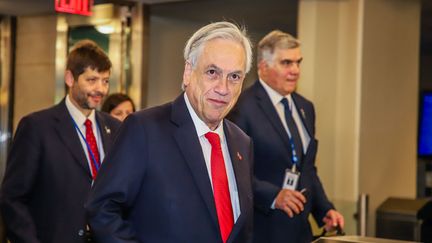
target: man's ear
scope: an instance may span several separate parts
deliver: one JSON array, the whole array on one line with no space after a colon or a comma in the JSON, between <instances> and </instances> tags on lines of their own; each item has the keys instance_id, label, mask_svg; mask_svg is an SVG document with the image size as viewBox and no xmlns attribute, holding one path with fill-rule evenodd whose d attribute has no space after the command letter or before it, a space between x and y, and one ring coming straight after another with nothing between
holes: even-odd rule
<instances>
[{"instance_id":1,"label":"man's ear","mask_svg":"<svg viewBox=\"0 0 432 243\"><path fill-rule=\"evenodd\" d=\"M258 63L257 68L258 66L258 73L260 77L265 76L267 74L268 66L267 62L263 60L262 60Z\"/></svg>"},{"instance_id":2,"label":"man's ear","mask_svg":"<svg viewBox=\"0 0 432 243\"><path fill-rule=\"evenodd\" d=\"M268 67L268 63L266 61L262 60L258 63L258 69L262 70L266 70Z\"/></svg>"},{"instance_id":3,"label":"man's ear","mask_svg":"<svg viewBox=\"0 0 432 243\"><path fill-rule=\"evenodd\" d=\"M189 85L191 76L192 74L192 65L187 61L186 60L185 64L183 76L183 87L187 87Z\"/></svg>"},{"instance_id":4,"label":"man's ear","mask_svg":"<svg viewBox=\"0 0 432 243\"><path fill-rule=\"evenodd\" d=\"M72 72L70 70L66 70L65 73L65 83L70 89L73 85L75 80L74 79Z\"/></svg>"}]
</instances>

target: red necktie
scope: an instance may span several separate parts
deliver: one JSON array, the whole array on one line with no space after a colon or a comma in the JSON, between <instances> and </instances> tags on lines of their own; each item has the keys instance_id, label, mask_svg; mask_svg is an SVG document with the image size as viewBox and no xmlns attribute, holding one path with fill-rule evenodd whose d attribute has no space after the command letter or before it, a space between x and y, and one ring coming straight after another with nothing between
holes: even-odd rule
<instances>
[{"instance_id":1,"label":"red necktie","mask_svg":"<svg viewBox=\"0 0 432 243\"><path fill-rule=\"evenodd\" d=\"M213 132L209 132L205 134L205 135L212 147L211 152L211 174L213 187L214 197L221 235L224 243L226 242L230 234L233 227L234 222L233 217L233 211L229 191L227 175L223 156L220 141L219 135Z\"/></svg>"},{"instance_id":2,"label":"red necktie","mask_svg":"<svg viewBox=\"0 0 432 243\"><path fill-rule=\"evenodd\" d=\"M100 166L100 158L99 154L96 140L93 131L92 126L92 122L88 119L84 122L86 129L86 141L88 144L88 152L90 160L91 168L91 172L93 179L95 179L98 171L98 169Z\"/></svg>"}]
</instances>

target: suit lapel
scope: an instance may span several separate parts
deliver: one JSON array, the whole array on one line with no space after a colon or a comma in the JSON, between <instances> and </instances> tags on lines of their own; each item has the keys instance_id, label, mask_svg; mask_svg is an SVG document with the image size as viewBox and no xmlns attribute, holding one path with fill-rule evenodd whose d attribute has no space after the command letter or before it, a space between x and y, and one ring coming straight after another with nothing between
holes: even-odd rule
<instances>
[{"instance_id":1,"label":"suit lapel","mask_svg":"<svg viewBox=\"0 0 432 243\"><path fill-rule=\"evenodd\" d=\"M306 110L304 106L304 102L301 102L301 101L296 93L292 93L292 98L298 113L311 139L313 138L313 133L314 135L313 128L313 121L310 119L309 114L306 114Z\"/></svg>"},{"instance_id":2,"label":"suit lapel","mask_svg":"<svg viewBox=\"0 0 432 243\"><path fill-rule=\"evenodd\" d=\"M249 181L250 175L248 174L250 171L249 164L245 161L243 161L245 151L241 151L236 141L238 141L235 136L231 126L229 126L224 120L224 131L230 156L234 171L238 194L241 214L237 220L231 233L228 242L230 242L235 239L244 224L244 222L247 217L246 211L248 207L248 205L251 201L250 180Z\"/></svg>"},{"instance_id":3,"label":"suit lapel","mask_svg":"<svg viewBox=\"0 0 432 243\"><path fill-rule=\"evenodd\" d=\"M216 211L210 180L206 166L205 161L199 140L197 136L195 127L186 106L183 95L183 93L172 103L172 109L171 120L178 126L173 135L179 147L192 174L201 195L206 205L212 219L216 227L218 227Z\"/></svg>"},{"instance_id":4,"label":"suit lapel","mask_svg":"<svg viewBox=\"0 0 432 243\"><path fill-rule=\"evenodd\" d=\"M56 121L56 125L55 129L62 141L66 146L71 153L74 159L86 172L91 179L91 174L88 165L87 159L79 138L71 116L66 108L65 99L60 103L56 107L56 115L55 117Z\"/></svg>"},{"instance_id":5,"label":"suit lapel","mask_svg":"<svg viewBox=\"0 0 432 243\"><path fill-rule=\"evenodd\" d=\"M109 150L111 147L113 139L111 139L111 136L113 136L113 131L111 127L107 124L104 118L100 113L96 111L96 118L102 139L102 144L106 155Z\"/></svg>"},{"instance_id":6,"label":"suit lapel","mask_svg":"<svg viewBox=\"0 0 432 243\"><path fill-rule=\"evenodd\" d=\"M291 154L292 152L290 148L290 144L288 135L283 125L277 112L268 95L265 90L259 82L258 80L254 85L255 85L255 94L257 98L258 102L259 105L261 109L265 114L265 116L270 122L274 128L276 132L280 137L284 143L286 148L289 153L291 159Z\"/></svg>"}]
</instances>

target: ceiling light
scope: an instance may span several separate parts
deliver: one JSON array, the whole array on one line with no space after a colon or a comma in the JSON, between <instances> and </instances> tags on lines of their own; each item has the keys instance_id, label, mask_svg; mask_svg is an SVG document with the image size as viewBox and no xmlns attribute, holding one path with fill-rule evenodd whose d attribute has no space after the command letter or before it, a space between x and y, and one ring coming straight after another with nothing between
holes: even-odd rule
<instances>
[{"instance_id":1,"label":"ceiling light","mask_svg":"<svg viewBox=\"0 0 432 243\"><path fill-rule=\"evenodd\" d=\"M97 31L104 34L110 34L114 33L114 26L110 24L106 24L108 25L97 25L96 28Z\"/></svg>"}]
</instances>

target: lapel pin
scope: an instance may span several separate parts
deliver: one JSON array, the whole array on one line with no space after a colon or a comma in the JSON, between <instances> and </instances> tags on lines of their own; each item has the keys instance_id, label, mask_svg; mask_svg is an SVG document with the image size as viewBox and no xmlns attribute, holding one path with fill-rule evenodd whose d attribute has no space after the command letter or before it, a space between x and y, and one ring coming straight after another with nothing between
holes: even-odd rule
<instances>
[{"instance_id":1,"label":"lapel pin","mask_svg":"<svg viewBox=\"0 0 432 243\"><path fill-rule=\"evenodd\" d=\"M300 111L303 118L306 119L305 112L303 108L301 108Z\"/></svg>"},{"instance_id":2,"label":"lapel pin","mask_svg":"<svg viewBox=\"0 0 432 243\"><path fill-rule=\"evenodd\" d=\"M239 161L243 160L243 158L239 152L237 152L237 157Z\"/></svg>"},{"instance_id":3,"label":"lapel pin","mask_svg":"<svg viewBox=\"0 0 432 243\"><path fill-rule=\"evenodd\" d=\"M111 131L109 127L105 126L105 130L107 134L111 134Z\"/></svg>"}]
</instances>

